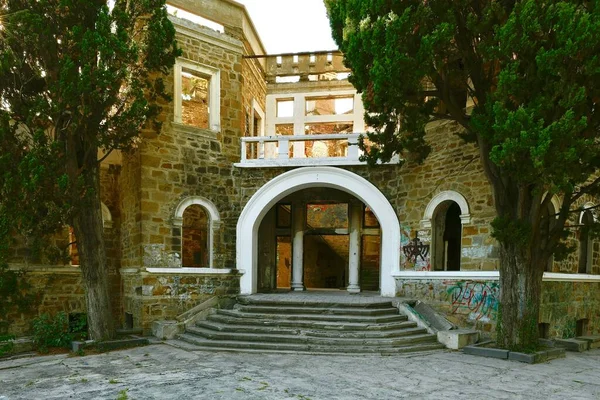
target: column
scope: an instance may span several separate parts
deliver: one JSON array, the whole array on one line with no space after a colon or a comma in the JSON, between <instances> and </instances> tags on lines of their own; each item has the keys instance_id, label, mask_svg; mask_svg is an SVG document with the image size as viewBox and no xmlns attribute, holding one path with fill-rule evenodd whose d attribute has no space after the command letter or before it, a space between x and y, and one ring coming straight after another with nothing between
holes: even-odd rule
<instances>
[{"instance_id":1,"label":"column","mask_svg":"<svg viewBox=\"0 0 600 400\"><path fill-rule=\"evenodd\" d=\"M301 202L292 204L292 233L291 231L292 239L292 278L291 287L293 291L301 291L305 290L303 279L303 252L305 221L305 204Z\"/></svg>"},{"instance_id":2,"label":"column","mask_svg":"<svg viewBox=\"0 0 600 400\"><path fill-rule=\"evenodd\" d=\"M347 290L349 293L360 293L360 286L359 282L360 276L361 238L361 236L363 213L363 203L356 201L350 201L349 206L349 284Z\"/></svg>"}]
</instances>

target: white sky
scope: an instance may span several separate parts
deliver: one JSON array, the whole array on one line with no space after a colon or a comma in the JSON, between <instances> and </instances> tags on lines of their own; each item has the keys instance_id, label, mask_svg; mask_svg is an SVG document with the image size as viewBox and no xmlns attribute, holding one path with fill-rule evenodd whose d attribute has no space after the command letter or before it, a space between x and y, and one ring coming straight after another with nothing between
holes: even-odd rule
<instances>
[{"instance_id":1,"label":"white sky","mask_svg":"<svg viewBox=\"0 0 600 400\"><path fill-rule=\"evenodd\" d=\"M331 32L323 0L235 0L245 5L266 49L268 54L309 51L328 50L335 50L337 46L331 37Z\"/></svg>"}]
</instances>

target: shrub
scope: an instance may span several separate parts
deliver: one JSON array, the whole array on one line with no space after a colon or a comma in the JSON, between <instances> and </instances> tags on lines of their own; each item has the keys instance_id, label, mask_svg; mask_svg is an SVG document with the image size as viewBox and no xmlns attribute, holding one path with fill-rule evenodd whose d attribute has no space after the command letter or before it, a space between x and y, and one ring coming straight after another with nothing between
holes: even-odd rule
<instances>
[{"instance_id":1,"label":"shrub","mask_svg":"<svg viewBox=\"0 0 600 400\"><path fill-rule=\"evenodd\" d=\"M69 328L69 320L67 314L63 312L59 312L53 318L48 314L43 314L33 320L33 340L39 352L46 353L53 347L66 348L70 347L73 336Z\"/></svg>"},{"instance_id":2,"label":"shrub","mask_svg":"<svg viewBox=\"0 0 600 400\"><path fill-rule=\"evenodd\" d=\"M15 338L13 335L4 335L0 334L0 357L13 351L14 344L12 340Z\"/></svg>"}]
</instances>

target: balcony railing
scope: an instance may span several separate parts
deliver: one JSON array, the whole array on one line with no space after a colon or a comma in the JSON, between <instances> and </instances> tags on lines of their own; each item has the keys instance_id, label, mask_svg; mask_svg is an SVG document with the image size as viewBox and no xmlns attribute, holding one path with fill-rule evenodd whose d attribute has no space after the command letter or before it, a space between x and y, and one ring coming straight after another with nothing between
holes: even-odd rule
<instances>
[{"instance_id":1,"label":"balcony railing","mask_svg":"<svg viewBox=\"0 0 600 400\"><path fill-rule=\"evenodd\" d=\"M290 135L247 137L241 138L241 161L235 165L241 167L267 167L290 166L323 165L359 165L367 163L359 160L362 153L358 146L359 132L349 134Z\"/></svg>"}]
</instances>

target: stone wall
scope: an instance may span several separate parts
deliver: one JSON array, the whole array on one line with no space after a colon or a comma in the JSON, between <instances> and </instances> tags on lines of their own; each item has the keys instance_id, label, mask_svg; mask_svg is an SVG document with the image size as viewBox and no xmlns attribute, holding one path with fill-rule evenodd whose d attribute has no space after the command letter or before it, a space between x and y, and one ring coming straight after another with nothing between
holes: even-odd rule
<instances>
[{"instance_id":1,"label":"stone wall","mask_svg":"<svg viewBox=\"0 0 600 400\"><path fill-rule=\"evenodd\" d=\"M146 138L140 145L141 179L141 252L148 246L161 245L167 254L181 249L181 229L174 229L173 218L176 207L182 200L192 196L201 196L215 204L223 222L222 228L216 231L214 239L215 267L233 267L235 247L234 235L238 212L230 199L236 195L232 179L233 163L239 161L240 154L239 141L242 123L242 63L241 42L236 42L240 52L234 51L229 46L221 47L178 32L177 38L183 51L182 57L221 70L220 114L221 128L219 132L174 124L174 111L172 105L164 108L165 123L159 136ZM167 88L174 88L173 75L166 80ZM234 39L228 38L228 44Z\"/></svg>"},{"instance_id":2,"label":"stone wall","mask_svg":"<svg viewBox=\"0 0 600 400\"><path fill-rule=\"evenodd\" d=\"M47 313L53 315L61 311L68 313L82 313L86 311L84 292L80 269L76 267L66 267L53 266L49 267L41 267L29 268L24 277L27 283L31 285L30 292L36 296L31 313L16 312L8 315L8 333L18 336L23 336L31 333L31 324L34 317L40 314Z\"/></svg>"},{"instance_id":3,"label":"stone wall","mask_svg":"<svg viewBox=\"0 0 600 400\"><path fill-rule=\"evenodd\" d=\"M398 296L424 301L446 316L452 322L463 327L470 327L488 332L494 337L498 312L498 308L500 296L500 287L497 281L410 279L412 280L397 280ZM549 324L548 334L550 338L570 338L575 336L575 328L577 320L584 319L589 320L589 329L588 334L600 334L600 282L560 282L544 281L542 287L542 297L539 322Z\"/></svg>"},{"instance_id":4,"label":"stone wall","mask_svg":"<svg viewBox=\"0 0 600 400\"><path fill-rule=\"evenodd\" d=\"M145 334L150 334L153 320L170 320L213 296L233 295L239 293L239 276L235 274L200 274L181 273L159 274L133 271L123 273L123 283L125 295L125 307L133 316L134 328L142 328Z\"/></svg>"}]
</instances>

